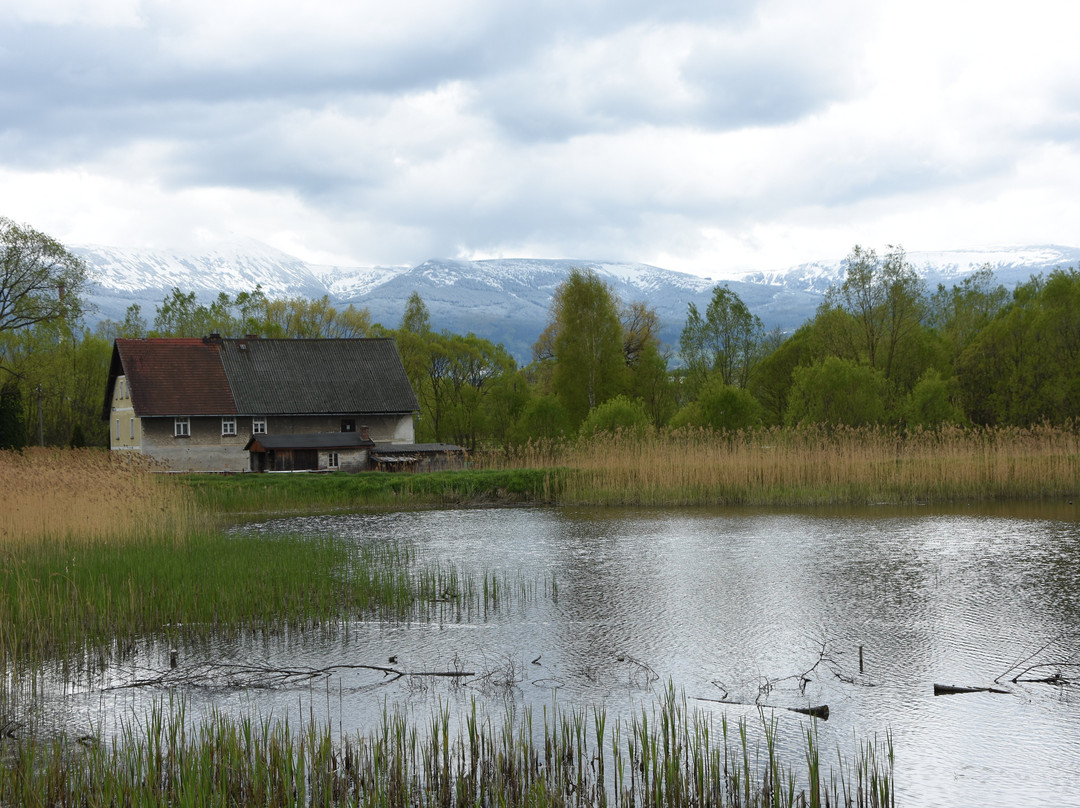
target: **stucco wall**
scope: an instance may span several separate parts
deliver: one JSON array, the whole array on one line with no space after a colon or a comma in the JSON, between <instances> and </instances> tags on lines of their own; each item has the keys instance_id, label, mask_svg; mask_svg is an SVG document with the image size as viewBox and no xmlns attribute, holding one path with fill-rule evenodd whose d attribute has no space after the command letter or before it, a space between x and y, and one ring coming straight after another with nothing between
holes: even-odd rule
<instances>
[{"instance_id":1,"label":"stucco wall","mask_svg":"<svg viewBox=\"0 0 1080 808\"><path fill-rule=\"evenodd\" d=\"M237 416L237 434L233 436L222 436L222 419L218 417L193 417L189 418L190 436L177 438L174 434L174 418L143 418L143 432L142 451L176 471L245 471L249 469L249 456L244 447L250 437L251 419Z\"/></svg>"},{"instance_id":2,"label":"stucco wall","mask_svg":"<svg viewBox=\"0 0 1080 808\"><path fill-rule=\"evenodd\" d=\"M190 436L177 438L174 434L174 418L162 417L141 419L141 438L138 449L175 471L238 472L250 470L250 455L243 449L252 435L252 416L236 416L237 435L222 436L222 418L214 417L189 417ZM340 433L343 419L353 419L357 433L364 426L368 427L371 439L377 442L413 443L413 423L411 415L395 416L348 415L344 416L266 416L266 434ZM366 467L367 452L351 453L340 451L339 460L341 470L356 471ZM320 453L320 467L326 468L326 451Z\"/></svg>"},{"instance_id":3,"label":"stucco wall","mask_svg":"<svg viewBox=\"0 0 1080 808\"><path fill-rule=\"evenodd\" d=\"M114 449L129 450L137 450L141 447L142 433L141 421L135 415L125 377L120 375L114 384L109 423L110 447Z\"/></svg>"}]
</instances>

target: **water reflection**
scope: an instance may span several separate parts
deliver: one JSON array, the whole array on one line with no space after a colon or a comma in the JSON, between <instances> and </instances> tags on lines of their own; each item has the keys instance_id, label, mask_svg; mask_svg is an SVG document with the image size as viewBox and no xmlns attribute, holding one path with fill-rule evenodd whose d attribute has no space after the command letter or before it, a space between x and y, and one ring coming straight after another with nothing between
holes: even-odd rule
<instances>
[{"instance_id":1,"label":"water reflection","mask_svg":"<svg viewBox=\"0 0 1080 808\"><path fill-rule=\"evenodd\" d=\"M549 595L467 620L360 621L314 633L233 638L208 647L185 649L180 671L193 664L245 662L271 668L336 666L331 673L286 687L221 686L127 689L68 694L61 701L93 721L94 711L134 711L149 697L180 689L199 710L220 707L278 715L318 710L344 729L369 727L389 699L426 718L437 704L465 705L476 696L501 715L503 700L538 707L552 703L605 704L611 716L631 714L670 680L700 709L756 717L756 703L778 708L828 703L831 719L820 727L822 743L850 751L854 740L894 734L901 805L1080 804L1080 691L1073 687L1007 683L1010 695L932 696L934 682L988 686L1020 662L1080 662L1080 524L1071 505L1035 503L1018 506L797 511L532 509L435 511L276 520L242 529L335 534L361 543L395 541L409 546L423 559L451 562L465 569L557 583L557 598ZM466 680L394 679L369 668L391 660L407 671L468 670L478 674ZM136 667L113 670L111 683L167 666L166 649L145 646ZM807 719L781 709L787 739L797 740Z\"/></svg>"}]
</instances>

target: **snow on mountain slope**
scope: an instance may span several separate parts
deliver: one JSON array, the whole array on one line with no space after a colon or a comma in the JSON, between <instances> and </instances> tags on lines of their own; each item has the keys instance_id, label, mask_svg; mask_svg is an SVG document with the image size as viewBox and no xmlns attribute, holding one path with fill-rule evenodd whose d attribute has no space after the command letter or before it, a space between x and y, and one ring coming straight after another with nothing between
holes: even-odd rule
<instances>
[{"instance_id":1,"label":"snow on mountain slope","mask_svg":"<svg viewBox=\"0 0 1080 808\"><path fill-rule=\"evenodd\" d=\"M939 283L950 285L987 265L993 270L998 282L1010 287L1029 279L1032 275L1050 272L1056 268L1080 267L1080 248L1053 245L1042 246L989 248L978 250L928 251L906 253L906 259L932 289ZM824 295L831 286L843 281L843 259L805 263L785 270L749 273L742 278L746 282L785 286Z\"/></svg>"},{"instance_id":2,"label":"snow on mountain slope","mask_svg":"<svg viewBox=\"0 0 1080 808\"><path fill-rule=\"evenodd\" d=\"M156 308L174 286L207 302L223 292L231 296L260 286L269 297L329 297L334 304L367 307L374 321L396 328L411 293L418 292L430 311L433 328L475 334L502 343L522 362L529 358L531 346L545 326L553 293L574 267L594 271L625 303L645 301L657 311L662 325L661 338L670 345L676 344L691 302L703 310L716 283L711 280L639 263L557 259L428 260L414 267L349 267L312 265L253 240L238 240L190 251L87 247L73 248L90 266L91 303L97 306L99 318L121 319L130 303L138 303L151 323ZM811 318L829 287L843 280L843 260L809 262L783 271L750 273L740 280L724 281L770 329L792 330ZM906 257L933 289L938 282L948 285L988 264L1000 282L1009 286L1055 268L1080 265L1080 249L1052 246L910 253Z\"/></svg>"}]
</instances>

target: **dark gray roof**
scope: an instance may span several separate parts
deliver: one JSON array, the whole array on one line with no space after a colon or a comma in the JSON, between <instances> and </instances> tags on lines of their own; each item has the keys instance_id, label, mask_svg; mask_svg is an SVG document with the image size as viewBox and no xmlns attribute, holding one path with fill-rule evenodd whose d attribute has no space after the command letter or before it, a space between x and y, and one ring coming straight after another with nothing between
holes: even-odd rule
<instances>
[{"instance_id":1,"label":"dark gray roof","mask_svg":"<svg viewBox=\"0 0 1080 808\"><path fill-rule=\"evenodd\" d=\"M461 446L445 443L413 443L409 444L399 443L378 443L371 450L372 456L386 454L396 455L403 454L456 453L465 451Z\"/></svg>"},{"instance_id":2,"label":"dark gray roof","mask_svg":"<svg viewBox=\"0 0 1080 808\"><path fill-rule=\"evenodd\" d=\"M392 339L387 338L368 339L222 339L221 357L239 413L254 415L384 413L408 413L420 409Z\"/></svg>"},{"instance_id":3,"label":"dark gray roof","mask_svg":"<svg viewBox=\"0 0 1080 808\"><path fill-rule=\"evenodd\" d=\"M360 433L347 433L280 434L276 435L262 434L252 436L245 448L250 451L285 449L337 449L373 447L374 443L368 438L362 438Z\"/></svg>"}]
</instances>

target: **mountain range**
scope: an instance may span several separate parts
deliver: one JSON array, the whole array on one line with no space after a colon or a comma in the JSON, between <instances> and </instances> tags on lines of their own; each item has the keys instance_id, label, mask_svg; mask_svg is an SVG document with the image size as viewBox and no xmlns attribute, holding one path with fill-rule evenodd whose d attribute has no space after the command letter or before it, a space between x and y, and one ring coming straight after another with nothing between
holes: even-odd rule
<instances>
[{"instance_id":1,"label":"mountain range","mask_svg":"<svg viewBox=\"0 0 1080 808\"><path fill-rule=\"evenodd\" d=\"M71 248L89 267L89 296L97 319L122 319L127 308L137 302L148 322L153 323L155 310L175 286L207 303L223 291L231 297L259 286L270 297L328 297L335 306L353 305L368 309L373 321L396 328L411 293L418 292L428 307L434 329L474 334L504 344L520 363L529 361L532 345L546 325L552 294L573 268L592 269L625 303L644 301L656 310L661 322L661 340L676 346L691 301L703 312L716 285L727 285L769 329L791 331L810 319L830 286L843 280L843 260L810 262L775 272L753 272L735 278L715 280L638 263L559 259L428 260L414 267L353 267L313 265L256 241L239 239L197 251L176 251L87 246ZM908 260L933 290L939 283L949 286L985 265L993 269L999 282L1009 287L1055 268L1080 267L1080 247L1039 246L988 250L908 253Z\"/></svg>"}]
</instances>

